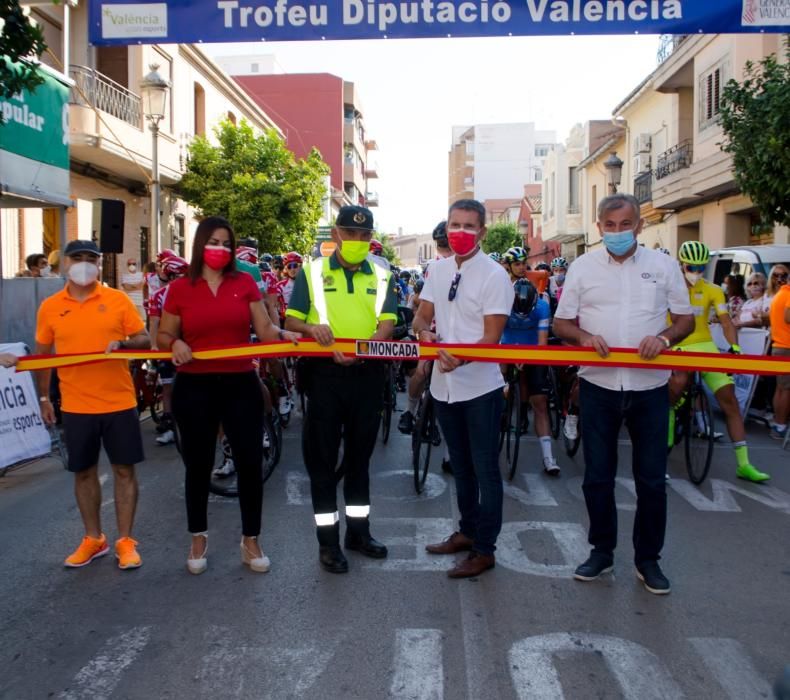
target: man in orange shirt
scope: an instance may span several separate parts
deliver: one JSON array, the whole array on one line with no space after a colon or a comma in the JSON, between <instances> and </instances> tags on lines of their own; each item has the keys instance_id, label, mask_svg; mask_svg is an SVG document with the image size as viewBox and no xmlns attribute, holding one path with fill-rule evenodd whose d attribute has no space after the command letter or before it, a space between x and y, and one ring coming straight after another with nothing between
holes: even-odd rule
<instances>
[{"instance_id":1,"label":"man in orange shirt","mask_svg":"<svg viewBox=\"0 0 790 700\"><path fill-rule=\"evenodd\" d=\"M772 341L772 355L785 357L790 356L790 285L785 279L785 284L781 287L772 300L770 308L770 325ZM788 419L790 415L790 374L776 376L776 388L773 401L774 415L774 423L771 429L771 437L780 440L785 440L788 427ZM773 273L777 275L782 273Z\"/></svg>"},{"instance_id":2,"label":"man in orange shirt","mask_svg":"<svg viewBox=\"0 0 790 700\"><path fill-rule=\"evenodd\" d=\"M101 488L98 476L99 451L102 443L112 464L116 515L119 537L114 547L120 569L138 568L142 562L131 534L137 500L138 488L133 464L144 460L135 393L127 362L120 360L108 360L95 363L59 369L62 414L68 456L68 470L75 474L75 495L86 532L81 544L64 562L66 567L81 567L108 553L109 547L100 523ZM63 259L67 282L63 290L44 300L38 310L36 333L36 354L48 354L54 351L60 354L111 352L120 349L146 349L150 347L150 339L132 302L124 292L103 286L98 282L100 251L94 241L71 241L65 248ZM50 370L40 370L37 375L42 418L48 425L55 421L54 409L49 399Z\"/></svg>"}]
</instances>

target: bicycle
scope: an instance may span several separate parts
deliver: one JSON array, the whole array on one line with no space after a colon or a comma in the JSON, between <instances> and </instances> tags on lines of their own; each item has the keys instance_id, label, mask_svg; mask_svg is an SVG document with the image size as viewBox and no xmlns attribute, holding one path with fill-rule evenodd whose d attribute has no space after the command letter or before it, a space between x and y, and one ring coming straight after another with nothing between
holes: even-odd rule
<instances>
[{"instance_id":1,"label":"bicycle","mask_svg":"<svg viewBox=\"0 0 790 700\"><path fill-rule=\"evenodd\" d=\"M151 418L156 425L160 422L162 411L162 385L159 379L158 370L155 361L147 360L134 360L129 363L137 400L137 406L138 414L142 415L146 410L150 411Z\"/></svg>"},{"instance_id":2,"label":"bicycle","mask_svg":"<svg viewBox=\"0 0 790 700\"><path fill-rule=\"evenodd\" d=\"M508 480L512 481L516 472L520 447L520 441L525 428L524 421L526 417L522 415L522 406L520 380L521 371L519 365L507 365L505 381L506 404L502 417L499 440L499 452L505 445L508 468Z\"/></svg>"},{"instance_id":3,"label":"bicycle","mask_svg":"<svg viewBox=\"0 0 790 700\"><path fill-rule=\"evenodd\" d=\"M549 388L550 390L547 398L548 402L548 411L551 437L555 440L559 438L562 422L563 400L557 370L554 366L549 366L547 374Z\"/></svg>"},{"instance_id":4,"label":"bicycle","mask_svg":"<svg viewBox=\"0 0 790 700\"><path fill-rule=\"evenodd\" d=\"M416 412L414 427L412 433L412 463L414 486L417 494L422 493L429 468L432 448L441 445L441 437L437 425L433 399L430 392L430 381L433 362L425 364L426 380L425 386L420 396Z\"/></svg>"},{"instance_id":5,"label":"bicycle","mask_svg":"<svg viewBox=\"0 0 790 700\"><path fill-rule=\"evenodd\" d=\"M395 379L395 368L393 362L386 362L383 403L381 421L382 441L386 446L390 435L392 416L396 408L397 399Z\"/></svg>"},{"instance_id":6,"label":"bicycle","mask_svg":"<svg viewBox=\"0 0 790 700\"><path fill-rule=\"evenodd\" d=\"M701 373L694 371L688 385L675 406L675 421L672 442L668 446L668 452L682 440L684 444L684 452L687 472L691 482L698 485L704 481L710 469L716 437L714 426L712 407L704 388Z\"/></svg>"},{"instance_id":7,"label":"bicycle","mask_svg":"<svg viewBox=\"0 0 790 700\"><path fill-rule=\"evenodd\" d=\"M577 374L578 368L573 366L565 368L563 372L558 372L558 387L560 392L561 418L561 429L565 451L569 457L574 457L580 447L581 439L581 418L578 406L574 407L576 411L573 415L577 417L577 434L575 439L568 438L565 432L565 424L574 404L574 397L578 396L579 379Z\"/></svg>"}]
</instances>

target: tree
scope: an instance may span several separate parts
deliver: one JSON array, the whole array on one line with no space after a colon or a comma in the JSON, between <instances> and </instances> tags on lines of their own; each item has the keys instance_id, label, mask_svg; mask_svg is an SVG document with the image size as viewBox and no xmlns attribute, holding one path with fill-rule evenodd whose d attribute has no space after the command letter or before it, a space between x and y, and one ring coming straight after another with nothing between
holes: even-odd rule
<instances>
[{"instance_id":1,"label":"tree","mask_svg":"<svg viewBox=\"0 0 790 700\"><path fill-rule=\"evenodd\" d=\"M0 97L7 98L24 90L34 91L37 86L44 82L35 64L29 61L34 58L38 59L47 47L42 29L31 21L28 15L29 10L20 7L18 0L0 0ZM0 113L0 125L4 119Z\"/></svg>"},{"instance_id":2,"label":"tree","mask_svg":"<svg viewBox=\"0 0 790 700\"><path fill-rule=\"evenodd\" d=\"M485 253L495 252L504 253L509 248L515 246L523 246L523 239L515 224L511 222L499 222L488 227L487 235L482 244L482 248Z\"/></svg>"},{"instance_id":3,"label":"tree","mask_svg":"<svg viewBox=\"0 0 790 700\"><path fill-rule=\"evenodd\" d=\"M381 241L383 250L382 253L382 257L383 257L396 266L400 264L400 260L398 256L397 252L390 241L391 237L385 234L378 239Z\"/></svg>"},{"instance_id":4,"label":"tree","mask_svg":"<svg viewBox=\"0 0 790 700\"><path fill-rule=\"evenodd\" d=\"M721 103L721 123L726 138L720 148L733 156L736 185L750 197L759 210L763 225L770 225L774 223L790 226L790 130L790 40L785 45L785 63L779 63L773 54L764 58L757 65L747 61L742 84L732 79L723 88Z\"/></svg>"},{"instance_id":5,"label":"tree","mask_svg":"<svg viewBox=\"0 0 790 700\"><path fill-rule=\"evenodd\" d=\"M196 207L202 216L218 215L228 219L239 237L257 238L260 250L271 252L293 250L304 253L309 251L314 240L325 194L324 177L330 172L317 150L313 149L306 159L296 159L273 128L257 137L251 126L243 119L238 126L225 119L214 130L219 146L213 146L206 137L198 136L190 144L187 168L177 188L189 204Z\"/></svg>"}]
</instances>

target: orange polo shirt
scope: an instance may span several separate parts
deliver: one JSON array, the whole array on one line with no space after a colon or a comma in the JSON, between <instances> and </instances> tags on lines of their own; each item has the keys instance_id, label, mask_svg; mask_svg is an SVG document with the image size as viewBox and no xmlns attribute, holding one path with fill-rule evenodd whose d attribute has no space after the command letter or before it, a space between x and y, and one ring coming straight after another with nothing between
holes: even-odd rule
<instances>
[{"instance_id":1,"label":"orange polo shirt","mask_svg":"<svg viewBox=\"0 0 790 700\"><path fill-rule=\"evenodd\" d=\"M786 284L781 287L772 300L770 308L770 324L772 340L773 345L781 348L790 349L790 325L785 320L785 312L790 306L790 284Z\"/></svg>"},{"instance_id":2,"label":"orange polo shirt","mask_svg":"<svg viewBox=\"0 0 790 700\"><path fill-rule=\"evenodd\" d=\"M43 301L37 314L36 341L41 344L55 346L55 352L65 354L95 352L103 352L111 341L122 340L143 330L144 326L138 313L128 296L122 291L97 285L93 293L81 303L67 292L68 286ZM58 369L63 412L93 414L116 412L136 407L136 396L127 361L123 360L109 360L96 363Z\"/></svg>"}]
</instances>

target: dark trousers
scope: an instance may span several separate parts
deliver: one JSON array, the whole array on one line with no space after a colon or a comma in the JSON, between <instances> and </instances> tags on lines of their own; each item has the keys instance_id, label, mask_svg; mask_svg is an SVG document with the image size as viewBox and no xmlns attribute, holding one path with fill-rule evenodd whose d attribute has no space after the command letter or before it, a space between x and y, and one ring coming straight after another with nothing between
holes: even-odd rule
<instances>
[{"instance_id":1,"label":"dark trousers","mask_svg":"<svg viewBox=\"0 0 790 700\"><path fill-rule=\"evenodd\" d=\"M211 472L214 465L218 431L221 424L230 444L236 469L243 536L259 536L261 524L263 485L262 477L264 400L260 381L253 371L240 373L189 374L179 371L174 385L173 402L173 413L178 426L182 457L186 468L185 485L188 527L191 533L207 532L207 509Z\"/></svg>"},{"instance_id":2,"label":"dark trousers","mask_svg":"<svg viewBox=\"0 0 790 700\"><path fill-rule=\"evenodd\" d=\"M664 540L667 515L666 484L665 479L667 455L666 443L668 430L669 401L667 385L644 391L614 391L580 380L580 400L582 439L585 462L583 490L590 521L589 542L595 551L611 555L617 544L617 514L614 495L619 431L624 421L631 439L633 475L636 487L637 503L633 532L633 542L636 564L659 559Z\"/></svg>"},{"instance_id":3,"label":"dark trousers","mask_svg":"<svg viewBox=\"0 0 790 700\"><path fill-rule=\"evenodd\" d=\"M384 366L382 362L372 361L345 367L328 360L311 360L305 362L304 377L307 406L302 438L303 457L310 478L313 509L317 515L337 512L337 484L335 475L341 438L343 439L344 495L346 506L370 506L368 464L376 443L383 404ZM362 521L367 527L367 518L353 518Z\"/></svg>"},{"instance_id":4,"label":"dark trousers","mask_svg":"<svg viewBox=\"0 0 790 700\"><path fill-rule=\"evenodd\" d=\"M461 517L459 527L461 533L474 540L474 550L484 554L491 554L496 550L495 543L502 526L503 486L499 469L498 448L498 438L504 402L502 388L496 390L470 400L450 403L435 400L436 413L443 435L446 441L456 486L458 505Z\"/></svg>"}]
</instances>

